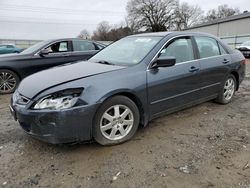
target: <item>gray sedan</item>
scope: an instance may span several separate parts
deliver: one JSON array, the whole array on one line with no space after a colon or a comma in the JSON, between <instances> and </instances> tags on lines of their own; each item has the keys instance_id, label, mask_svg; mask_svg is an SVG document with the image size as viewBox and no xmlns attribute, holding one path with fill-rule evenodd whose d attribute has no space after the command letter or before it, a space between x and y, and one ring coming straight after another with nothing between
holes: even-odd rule
<instances>
[{"instance_id":1,"label":"gray sedan","mask_svg":"<svg viewBox=\"0 0 250 188\"><path fill-rule=\"evenodd\" d=\"M26 78L22 81L12 98L10 108L14 117L28 134L38 139L52 143L58 143L79 142L94 139L102 145L109 145L122 143L130 139L135 133L139 125L146 126L150 120L209 100L214 100L222 104L226 104L232 101L233 97L245 75L245 59L239 51L234 51L216 37L207 34L180 32L163 32L142 34L126 37L112 44L98 53L87 61L59 67L40 72Z\"/></svg>"}]
</instances>

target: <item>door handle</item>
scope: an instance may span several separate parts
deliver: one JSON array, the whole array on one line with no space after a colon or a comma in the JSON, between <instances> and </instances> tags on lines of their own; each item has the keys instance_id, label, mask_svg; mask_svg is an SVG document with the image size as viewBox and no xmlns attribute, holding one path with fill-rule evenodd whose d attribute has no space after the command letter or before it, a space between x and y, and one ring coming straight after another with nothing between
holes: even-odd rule
<instances>
[{"instance_id":1,"label":"door handle","mask_svg":"<svg viewBox=\"0 0 250 188\"><path fill-rule=\"evenodd\" d=\"M69 57L69 54L62 54L63 57Z\"/></svg>"},{"instance_id":2,"label":"door handle","mask_svg":"<svg viewBox=\"0 0 250 188\"><path fill-rule=\"evenodd\" d=\"M192 66L189 71L190 72L195 72L199 71L199 68L197 68L194 66Z\"/></svg>"},{"instance_id":3,"label":"door handle","mask_svg":"<svg viewBox=\"0 0 250 188\"><path fill-rule=\"evenodd\" d=\"M225 59L224 59L222 63L225 64L229 63L229 60Z\"/></svg>"}]
</instances>

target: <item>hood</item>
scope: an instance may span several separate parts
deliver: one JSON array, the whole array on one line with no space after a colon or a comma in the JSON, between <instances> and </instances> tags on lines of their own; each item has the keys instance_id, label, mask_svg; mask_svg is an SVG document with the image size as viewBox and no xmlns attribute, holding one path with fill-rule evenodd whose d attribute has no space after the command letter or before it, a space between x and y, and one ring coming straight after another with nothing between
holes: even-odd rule
<instances>
[{"instance_id":1,"label":"hood","mask_svg":"<svg viewBox=\"0 0 250 188\"><path fill-rule=\"evenodd\" d=\"M23 54L19 53L21 54L1 54L0 57L0 62L5 61L20 60L24 59L33 54Z\"/></svg>"},{"instance_id":2,"label":"hood","mask_svg":"<svg viewBox=\"0 0 250 188\"><path fill-rule=\"evenodd\" d=\"M34 74L24 79L20 84L18 88L18 92L22 94L22 95L31 99L32 98L39 93L49 88L62 84L79 79L92 76L103 73L120 69L125 68L121 66L119 66L107 65L103 64L84 61L85 62L80 62L68 65L53 68L43 71Z\"/></svg>"}]
</instances>

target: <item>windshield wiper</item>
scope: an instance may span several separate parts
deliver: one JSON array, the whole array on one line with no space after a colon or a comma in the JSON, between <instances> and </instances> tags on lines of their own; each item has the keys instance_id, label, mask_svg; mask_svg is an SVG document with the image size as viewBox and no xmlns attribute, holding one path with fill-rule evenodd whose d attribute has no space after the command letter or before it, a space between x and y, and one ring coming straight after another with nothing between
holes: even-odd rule
<instances>
[{"instance_id":1,"label":"windshield wiper","mask_svg":"<svg viewBox=\"0 0 250 188\"><path fill-rule=\"evenodd\" d=\"M104 60L101 60L97 62L97 63L109 65L116 65L114 64Z\"/></svg>"}]
</instances>

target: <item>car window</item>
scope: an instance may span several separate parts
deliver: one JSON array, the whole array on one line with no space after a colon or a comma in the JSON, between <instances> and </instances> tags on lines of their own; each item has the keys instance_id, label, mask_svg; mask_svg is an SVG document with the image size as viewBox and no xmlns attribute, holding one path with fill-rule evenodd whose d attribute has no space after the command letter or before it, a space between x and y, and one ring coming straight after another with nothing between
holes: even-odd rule
<instances>
[{"instance_id":1,"label":"car window","mask_svg":"<svg viewBox=\"0 0 250 188\"><path fill-rule=\"evenodd\" d=\"M11 45L7 45L7 48L13 48L15 47Z\"/></svg>"},{"instance_id":2,"label":"car window","mask_svg":"<svg viewBox=\"0 0 250 188\"><path fill-rule=\"evenodd\" d=\"M216 56L220 55L220 53L217 41L215 39L208 37L195 37L195 38L198 48L200 54L200 58L204 58Z\"/></svg>"},{"instance_id":3,"label":"car window","mask_svg":"<svg viewBox=\"0 0 250 188\"><path fill-rule=\"evenodd\" d=\"M172 56L176 58L176 63L184 62L187 61L194 60L194 54L193 50L192 43L191 39L187 38L180 38L176 39L169 44L161 51L159 56L161 57L168 56Z\"/></svg>"},{"instance_id":4,"label":"car window","mask_svg":"<svg viewBox=\"0 0 250 188\"><path fill-rule=\"evenodd\" d=\"M60 41L62 42L58 42L53 44L46 48L47 50L48 48L49 53L53 53L68 52L69 50L69 42L67 41Z\"/></svg>"},{"instance_id":5,"label":"car window","mask_svg":"<svg viewBox=\"0 0 250 188\"><path fill-rule=\"evenodd\" d=\"M96 50L96 47L95 46L92 42L88 41L84 41L76 40L74 41L73 42L73 47L74 51L85 51Z\"/></svg>"}]
</instances>

